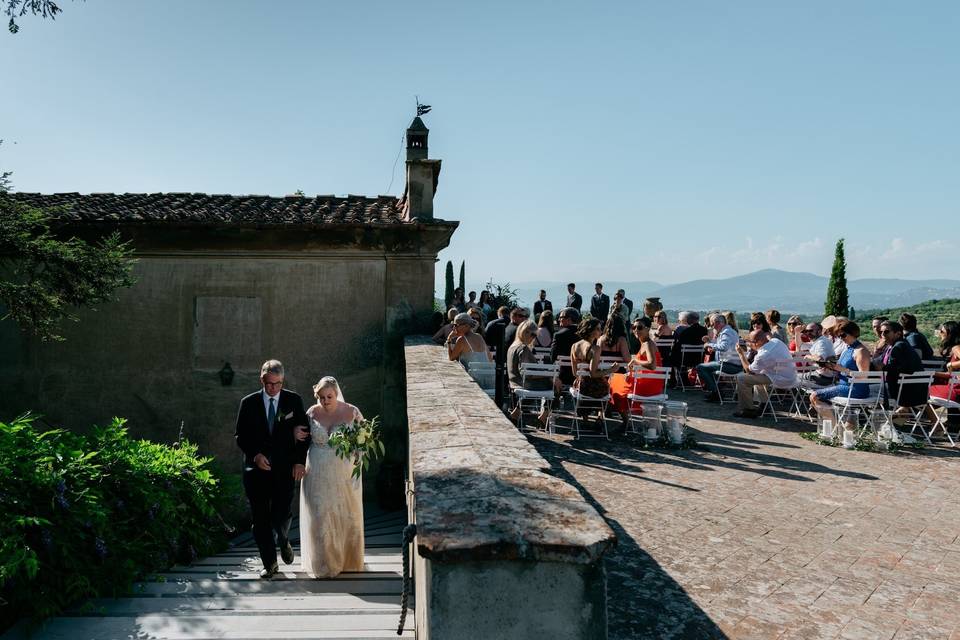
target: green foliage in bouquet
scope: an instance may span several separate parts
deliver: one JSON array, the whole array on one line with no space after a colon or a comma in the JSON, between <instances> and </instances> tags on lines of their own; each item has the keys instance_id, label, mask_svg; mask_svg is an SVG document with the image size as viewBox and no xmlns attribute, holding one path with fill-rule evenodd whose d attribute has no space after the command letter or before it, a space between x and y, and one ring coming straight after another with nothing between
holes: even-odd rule
<instances>
[{"instance_id":1,"label":"green foliage in bouquet","mask_svg":"<svg viewBox=\"0 0 960 640\"><path fill-rule=\"evenodd\" d=\"M352 474L354 478L359 478L363 471L367 471L370 461L381 458L385 453L385 448L381 438L379 418L375 417L370 420L356 420L351 424L345 426L331 434L328 441L329 446L333 447L336 455L341 458L346 459L352 457L354 462Z\"/></svg>"},{"instance_id":2,"label":"green foliage in bouquet","mask_svg":"<svg viewBox=\"0 0 960 640\"><path fill-rule=\"evenodd\" d=\"M35 416L26 415L9 423L0 423L0 630L20 617L47 617L88 598L121 595L130 590L133 581L151 572L219 551L226 546L227 530L217 512L220 491L219 482L208 469L210 459L197 456L197 446L185 441L167 445L129 438L124 419L115 418L110 425L85 436L62 430L42 431L34 426Z\"/></svg>"}]
</instances>

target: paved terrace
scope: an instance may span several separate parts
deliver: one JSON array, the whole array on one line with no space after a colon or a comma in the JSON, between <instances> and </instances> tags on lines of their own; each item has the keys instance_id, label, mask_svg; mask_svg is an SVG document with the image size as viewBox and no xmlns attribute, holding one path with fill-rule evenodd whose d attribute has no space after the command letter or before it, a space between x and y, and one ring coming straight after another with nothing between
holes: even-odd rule
<instances>
[{"instance_id":1,"label":"paved terrace","mask_svg":"<svg viewBox=\"0 0 960 640\"><path fill-rule=\"evenodd\" d=\"M364 572L342 574L335 579L317 580L309 578L300 567L297 520L290 529L296 555L294 565L281 565L281 574L268 582L257 577L261 566L252 537L248 533L235 540L230 549L214 557L201 559L187 567L175 567L151 581L138 584L132 597L96 601L91 614L69 614L49 620L46 625L27 636L23 627L16 628L3 639L57 640L208 639L252 640L306 638L342 639L397 638L401 581L401 532L406 520L405 513L382 513L374 505L365 506L366 555ZM409 613L403 638L415 638L413 613Z\"/></svg>"},{"instance_id":2,"label":"paved terrace","mask_svg":"<svg viewBox=\"0 0 960 640\"><path fill-rule=\"evenodd\" d=\"M530 439L557 474L575 485L593 502L618 534L619 546L607 556L610 638L861 638L870 640L960 638L960 462L957 451L939 448L893 456L826 447L803 440L796 432L810 428L791 420L736 421L730 417L735 407L704 404L696 392L671 392L671 398L689 401L691 419L703 448L688 450L640 450L635 443L586 439L576 442L564 435L531 435Z\"/></svg>"}]
</instances>

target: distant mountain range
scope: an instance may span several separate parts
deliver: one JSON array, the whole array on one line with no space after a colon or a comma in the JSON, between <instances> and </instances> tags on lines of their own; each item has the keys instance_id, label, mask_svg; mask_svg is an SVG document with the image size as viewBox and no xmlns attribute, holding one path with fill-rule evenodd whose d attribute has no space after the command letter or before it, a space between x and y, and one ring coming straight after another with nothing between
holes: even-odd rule
<instances>
[{"instance_id":1,"label":"distant mountain range","mask_svg":"<svg viewBox=\"0 0 960 640\"><path fill-rule=\"evenodd\" d=\"M739 311L765 310L771 307L790 312L822 313L828 278L809 273L766 269L734 277L719 279L702 279L665 286L651 281L629 282L608 281L604 283L604 292L611 296L619 288L625 289L627 296L638 306L645 297L658 296L667 309L727 309ZM960 297L960 280L938 279L923 280L885 279L870 278L847 281L851 305L860 310L909 306L933 299ZM523 302L528 305L537 299L540 288L547 289L548 298L558 307L566 302L566 283L552 282L537 283L522 282L513 284ZM577 290L584 298L586 308L594 291L593 282L577 283Z\"/></svg>"}]
</instances>

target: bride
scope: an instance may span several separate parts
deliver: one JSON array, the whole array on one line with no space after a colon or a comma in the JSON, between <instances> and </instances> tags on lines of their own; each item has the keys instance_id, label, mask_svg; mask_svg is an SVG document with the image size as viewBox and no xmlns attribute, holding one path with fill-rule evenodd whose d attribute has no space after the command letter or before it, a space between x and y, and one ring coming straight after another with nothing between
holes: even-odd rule
<instances>
[{"instance_id":1,"label":"bride","mask_svg":"<svg viewBox=\"0 0 960 640\"><path fill-rule=\"evenodd\" d=\"M364 534L361 478L352 478L353 460L339 458L328 444L328 438L333 432L363 417L358 409L345 401L335 378L326 376L313 387L317 403L306 411L310 424L309 433L302 429L297 432L297 439L301 441L311 438L306 464L306 474L302 481L300 503L300 535L302 568L312 577L319 578L333 577L345 571L352 572L362 571L364 564Z\"/></svg>"}]
</instances>

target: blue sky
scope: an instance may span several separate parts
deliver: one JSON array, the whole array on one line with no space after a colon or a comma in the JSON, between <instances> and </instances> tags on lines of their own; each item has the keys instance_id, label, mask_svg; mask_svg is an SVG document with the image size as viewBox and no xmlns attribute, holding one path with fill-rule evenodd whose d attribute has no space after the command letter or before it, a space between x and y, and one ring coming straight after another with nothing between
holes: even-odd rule
<instances>
[{"instance_id":1,"label":"blue sky","mask_svg":"<svg viewBox=\"0 0 960 640\"><path fill-rule=\"evenodd\" d=\"M438 216L462 222L442 260L466 260L470 286L487 280L651 280L668 283L703 277L722 277L770 267L827 274L836 237L847 237L849 276L956 276L960 177L960 3L875 1L780 3L361 2L125 1L63 2L64 12L55 22L23 18L19 35L0 34L0 58L6 62L0 105L0 166L14 170L14 186L20 191L269 193L400 194L403 162L390 177L417 94L435 109L428 117L431 156L444 160L436 206Z\"/></svg>"}]
</instances>

